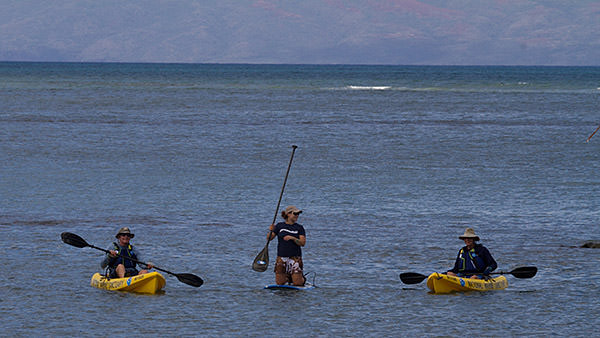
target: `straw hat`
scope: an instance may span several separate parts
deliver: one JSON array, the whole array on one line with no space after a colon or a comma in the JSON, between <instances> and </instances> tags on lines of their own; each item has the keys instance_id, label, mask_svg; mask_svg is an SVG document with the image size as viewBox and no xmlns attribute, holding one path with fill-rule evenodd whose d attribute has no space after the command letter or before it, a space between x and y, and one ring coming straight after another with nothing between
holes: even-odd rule
<instances>
[{"instance_id":1,"label":"straw hat","mask_svg":"<svg viewBox=\"0 0 600 338\"><path fill-rule=\"evenodd\" d=\"M472 228L466 228L466 229L463 235L459 236L459 239L463 240L469 238L475 240L473 241L477 241L481 239L477 236Z\"/></svg>"},{"instance_id":2,"label":"straw hat","mask_svg":"<svg viewBox=\"0 0 600 338\"><path fill-rule=\"evenodd\" d=\"M130 230L128 227L124 227L120 228L116 236L114 237L118 238L120 235L127 234L132 238L134 237L134 235Z\"/></svg>"},{"instance_id":3,"label":"straw hat","mask_svg":"<svg viewBox=\"0 0 600 338\"><path fill-rule=\"evenodd\" d=\"M298 209L296 206L291 205L287 207L286 207L285 211L284 211L286 215L290 213L302 213L302 210Z\"/></svg>"}]
</instances>

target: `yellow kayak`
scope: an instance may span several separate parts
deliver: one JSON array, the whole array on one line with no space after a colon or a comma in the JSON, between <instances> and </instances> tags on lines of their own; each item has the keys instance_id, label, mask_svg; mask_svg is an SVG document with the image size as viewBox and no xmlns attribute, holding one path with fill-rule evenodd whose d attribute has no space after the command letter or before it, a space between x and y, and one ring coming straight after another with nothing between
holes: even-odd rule
<instances>
[{"instance_id":1,"label":"yellow kayak","mask_svg":"<svg viewBox=\"0 0 600 338\"><path fill-rule=\"evenodd\" d=\"M434 293L439 294L455 292L474 291L482 291L501 290L508 287L508 282L505 276L499 276L486 280L449 276L445 274L436 273L431 274L427 279L427 287Z\"/></svg>"},{"instance_id":2,"label":"yellow kayak","mask_svg":"<svg viewBox=\"0 0 600 338\"><path fill-rule=\"evenodd\" d=\"M99 273L95 273L92 277L91 282L91 286L101 289L116 291L124 291L140 293L154 294L160 291L166 284L165 278L159 272L148 272L150 273L129 277L108 279Z\"/></svg>"}]
</instances>

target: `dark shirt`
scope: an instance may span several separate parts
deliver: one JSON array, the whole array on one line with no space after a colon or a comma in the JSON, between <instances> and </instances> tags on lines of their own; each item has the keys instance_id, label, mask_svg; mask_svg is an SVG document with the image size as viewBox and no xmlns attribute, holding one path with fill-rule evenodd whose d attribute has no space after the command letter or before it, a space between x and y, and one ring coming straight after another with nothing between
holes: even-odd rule
<instances>
[{"instance_id":1,"label":"dark shirt","mask_svg":"<svg viewBox=\"0 0 600 338\"><path fill-rule=\"evenodd\" d=\"M126 263L126 268L136 268L136 263L130 260L125 260L121 257L111 258L108 253L107 253L102 260L101 265L101 269L111 268L115 268L119 264ZM123 247L116 243L114 243L106 249L109 251L114 250L120 252L123 256L127 257L131 257L138 261L142 261L140 253L132 245ZM129 251L132 256L127 255ZM131 247L131 249L128 248Z\"/></svg>"},{"instance_id":2,"label":"dark shirt","mask_svg":"<svg viewBox=\"0 0 600 338\"><path fill-rule=\"evenodd\" d=\"M463 268L463 260L469 260L470 258L468 253L469 251L466 246L461 249L463 253L462 254L462 259L460 249L457 256L454 267L451 271L455 273L463 272L482 272L489 267L491 272L497 268L497 264L487 248L480 244L475 244L474 251L476 255L474 262L477 269L469 268L470 264L466 262L464 271Z\"/></svg>"},{"instance_id":3,"label":"dark shirt","mask_svg":"<svg viewBox=\"0 0 600 338\"><path fill-rule=\"evenodd\" d=\"M276 224L273 231L277 236L278 238L277 255L281 257L287 257L302 256L301 247L292 240L287 241L282 238L289 235L299 239L301 236L305 236L305 230L301 224L295 223L291 225L284 222L279 222L281 223Z\"/></svg>"}]
</instances>

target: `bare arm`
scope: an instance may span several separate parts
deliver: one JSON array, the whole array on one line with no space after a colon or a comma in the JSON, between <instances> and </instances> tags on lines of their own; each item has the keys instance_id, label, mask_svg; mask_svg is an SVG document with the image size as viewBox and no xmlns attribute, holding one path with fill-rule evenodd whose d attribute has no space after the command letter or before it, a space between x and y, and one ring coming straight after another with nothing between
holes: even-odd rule
<instances>
[{"instance_id":1,"label":"bare arm","mask_svg":"<svg viewBox=\"0 0 600 338\"><path fill-rule=\"evenodd\" d=\"M282 238L287 241L292 240L296 244L299 246L305 246L306 242L306 237L302 235L299 236L299 238L296 238L290 235L288 235Z\"/></svg>"},{"instance_id":2,"label":"bare arm","mask_svg":"<svg viewBox=\"0 0 600 338\"><path fill-rule=\"evenodd\" d=\"M267 236L267 240L269 241L273 239L277 236L276 235L273 231L274 231L275 226L276 225L272 224L269 227L269 232Z\"/></svg>"}]
</instances>

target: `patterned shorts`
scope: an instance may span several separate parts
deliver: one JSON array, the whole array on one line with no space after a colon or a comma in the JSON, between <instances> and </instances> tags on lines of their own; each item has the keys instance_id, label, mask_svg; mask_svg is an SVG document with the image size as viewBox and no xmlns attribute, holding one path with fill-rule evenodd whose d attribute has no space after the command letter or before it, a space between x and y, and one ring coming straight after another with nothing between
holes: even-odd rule
<instances>
[{"instance_id":1,"label":"patterned shorts","mask_svg":"<svg viewBox=\"0 0 600 338\"><path fill-rule=\"evenodd\" d=\"M276 274L285 274L290 275L298 273L302 274L303 270L303 266L302 257L298 256L290 257L282 257L278 256L276 260L275 266L274 270Z\"/></svg>"}]
</instances>

